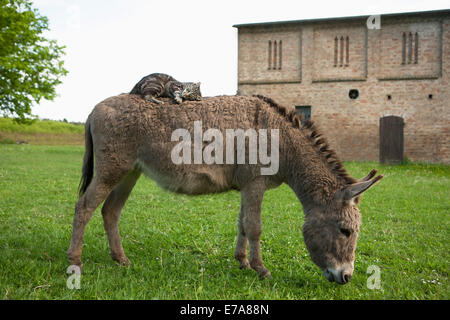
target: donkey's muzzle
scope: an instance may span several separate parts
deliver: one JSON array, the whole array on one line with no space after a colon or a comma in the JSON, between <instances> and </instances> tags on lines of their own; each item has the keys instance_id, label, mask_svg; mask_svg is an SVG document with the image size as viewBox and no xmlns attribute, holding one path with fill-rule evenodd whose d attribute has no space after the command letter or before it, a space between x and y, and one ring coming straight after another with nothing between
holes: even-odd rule
<instances>
[{"instance_id":1,"label":"donkey's muzzle","mask_svg":"<svg viewBox=\"0 0 450 320\"><path fill-rule=\"evenodd\" d=\"M324 277L331 282L335 282L339 284L345 284L349 282L352 276L352 271L344 269L337 270L332 268L328 268L323 271L323 273Z\"/></svg>"}]
</instances>

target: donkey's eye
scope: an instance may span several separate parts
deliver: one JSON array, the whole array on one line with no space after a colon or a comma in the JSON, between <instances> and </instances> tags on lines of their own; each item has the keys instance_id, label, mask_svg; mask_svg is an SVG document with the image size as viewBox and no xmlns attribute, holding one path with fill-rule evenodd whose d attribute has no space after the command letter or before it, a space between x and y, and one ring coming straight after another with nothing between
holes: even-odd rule
<instances>
[{"instance_id":1,"label":"donkey's eye","mask_svg":"<svg viewBox=\"0 0 450 320\"><path fill-rule=\"evenodd\" d=\"M347 237L349 237L351 235L351 231L349 229L341 228L340 227L340 232Z\"/></svg>"}]
</instances>

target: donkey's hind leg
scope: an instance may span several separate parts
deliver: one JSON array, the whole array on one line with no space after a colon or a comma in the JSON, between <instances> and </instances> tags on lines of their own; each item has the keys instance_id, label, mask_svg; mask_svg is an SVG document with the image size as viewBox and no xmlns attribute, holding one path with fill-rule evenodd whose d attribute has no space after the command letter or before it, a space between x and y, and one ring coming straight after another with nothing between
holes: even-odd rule
<instances>
[{"instance_id":1,"label":"donkey's hind leg","mask_svg":"<svg viewBox=\"0 0 450 320\"><path fill-rule=\"evenodd\" d=\"M93 213L100 204L104 201L106 197L120 180L122 176L112 180L111 179L107 180L98 178L101 176L96 174L83 195L79 199L75 207L75 211L71 241L70 246L67 252L68 257L71 264L82 267L81 257L82 253L82 245L85 228L91 218Z\"/></svg>"},{"instance_id":2,"label":"donkey's hind leg","mask_svg":"<svg viewBox=\"0 0 450 320\"><path fill-rule=\"evenodd\" d=\"M130 263L125 254L123 249L119 232L118 225L122 209L140 175L140 171L134 170L125 176L123 180L117 185L107 198L102 209L102 214L104 222L104 227L107 234L110 247L110 251L112 259L124 265L129 265Z\"/></svg>"}]
</instances>

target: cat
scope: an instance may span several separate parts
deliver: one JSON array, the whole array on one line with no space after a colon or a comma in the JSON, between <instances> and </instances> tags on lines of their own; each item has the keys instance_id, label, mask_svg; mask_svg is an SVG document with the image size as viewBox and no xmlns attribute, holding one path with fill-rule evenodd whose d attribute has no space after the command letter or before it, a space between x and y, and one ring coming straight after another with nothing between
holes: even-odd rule
<instances>
[{"instance_id":1,"label":"cat","mask_svg":"<svg viewBox=\"0 0 450 320\"><path fill-rule=\"evenodd\" d=\"M200 101L202 97L200 90L200 82L195 83L193 82L180 82L169 75L161 73L153 73L141 79L134 87L129 94L140 94L145 100L160 104L164 103L156 98L163 97L173 98L178 105L184 100Z\"/></svg>"}]
</instances>

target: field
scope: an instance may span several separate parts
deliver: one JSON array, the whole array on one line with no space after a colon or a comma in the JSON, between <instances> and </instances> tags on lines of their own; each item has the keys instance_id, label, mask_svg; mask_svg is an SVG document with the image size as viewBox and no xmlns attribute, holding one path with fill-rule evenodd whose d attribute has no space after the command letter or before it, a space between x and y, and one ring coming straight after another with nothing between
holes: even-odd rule
<instances>
[{"instance_id":1,"label":"field","mask_svg":"<svg viewBox=\"0 0 450 320\"><path fill-rule=\"evenodd\" d=\"M43 146L3 144L0 148L0 299L450 299L448 272L450 245L450 167L442 165L408 164L396 166L383 166L376 163L345 163L347 170L356 177L363 177L374 167L386 177L379 184L365 193L360 207L363 218L356 256L354 276L348 285L342 286L327 281L310 259L302 238L301 228L304 218L300 204L291 190L285 185L266 193L263 204L262 254L265 264L272 273L273 279L260 281L255 272L249 270L241 271L233 257L236 234L236 223L240 197L239 193L231 192L218 195L190 197L168 193L158 188L151 180L141 177L124 209L120 226L125 251L132 264L128 267L118 266L111 260L99 208L86 229L83 257L84 266L79 289L69 290L66 284L68 263L65 253L68 247L84 148L80 146ZM372 288L373 270L379 270L381 289Z\"/></svg>"},{"instance_id":2,"label":"field","mask_svg":"<svg viewBox=\"0 0 450 320\"><path fill-rule=\"evenodd\" d=\"M52 145L84 145L84 125L77 125L60 121L44 120L34 120L29 123L24 124L15 122L10 118L4 118L0 117L0 143L5 144L17 144Z\"/></svg>"}]
</instances>

